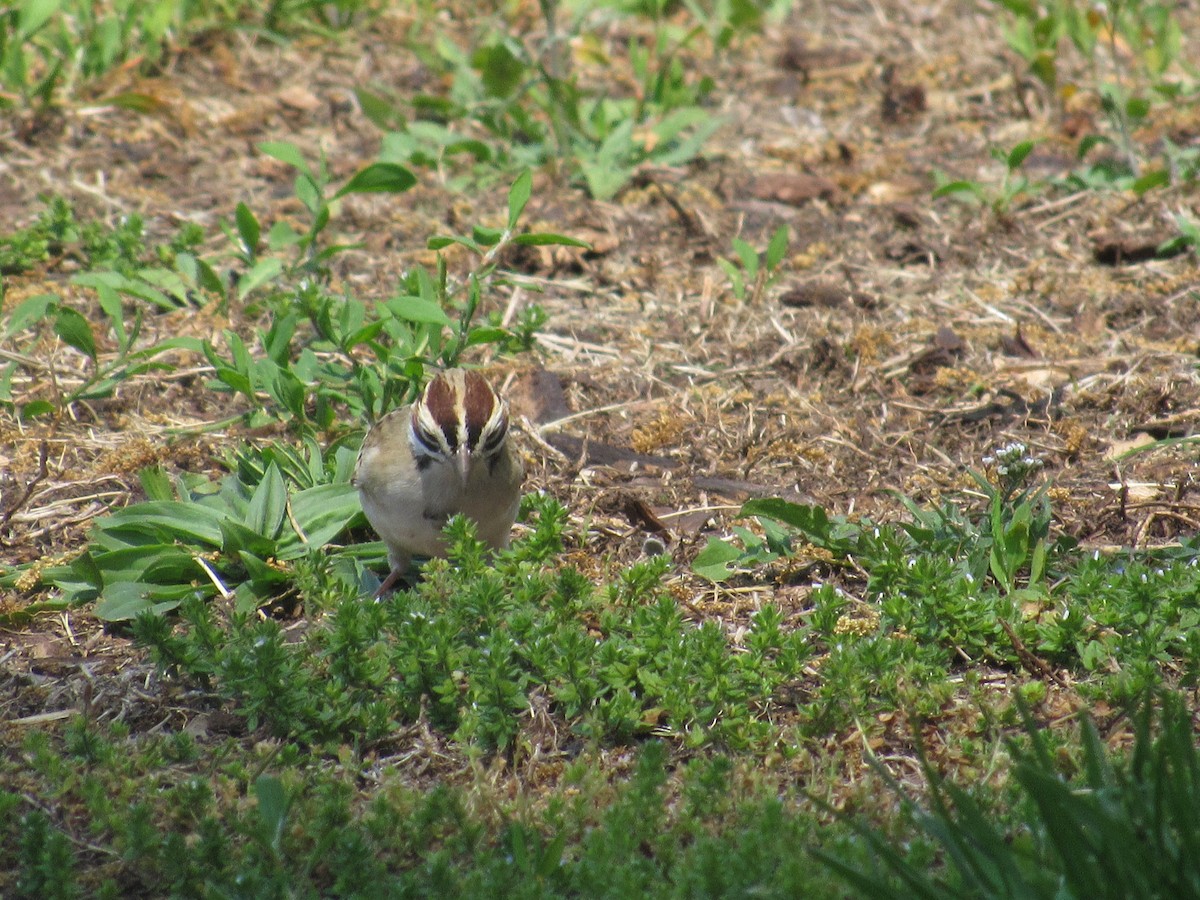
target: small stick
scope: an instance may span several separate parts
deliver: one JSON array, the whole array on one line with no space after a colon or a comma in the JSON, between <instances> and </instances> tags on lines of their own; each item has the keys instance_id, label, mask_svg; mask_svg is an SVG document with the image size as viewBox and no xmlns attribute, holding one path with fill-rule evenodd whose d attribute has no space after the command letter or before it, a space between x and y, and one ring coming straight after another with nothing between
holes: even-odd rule
<instances>
[{"instance_id":1,"label":"small stick","mask_svg":"<svg viewBox=\"0 0 1200 900\"><path fill-rule=\"evenodd\" d=\"M27 483L22 494L18 498L14 504L0 516L0 534L1 536L15 514L30 498L36 486L47 477L48 441L42 440L40 444L38 470L32 480Z\"/></svg>"}]
</instances>

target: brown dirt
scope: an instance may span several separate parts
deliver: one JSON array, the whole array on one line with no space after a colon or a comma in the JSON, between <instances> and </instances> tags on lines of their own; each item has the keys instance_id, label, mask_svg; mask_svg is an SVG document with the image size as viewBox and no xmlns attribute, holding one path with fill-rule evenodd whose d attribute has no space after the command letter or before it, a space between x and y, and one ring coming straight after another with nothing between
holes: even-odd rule
<instances>
[{"instance_id":1,"label":"brown dirt","mask_svg":"<svg viewBox=\"0 0 1200 900\"><path fill-rule=\"evenodd\" d=\"M704 162L680 169L647 168L613 202L597 202L545 172L537 176L526 225L588 238L596 251L515 253L506 262L543 291L490 296L495 309L536 301L551 314L536 356L491 366L521 412L535 420L549 384L560 383L572 417L551 440L561 453L526 438L531 489L546 489L567 505L584 534L576 561L601 571L637 558L655 518L669 526L675 590L695 618L720 617L731 631L764 601L796 607L804 592L762 584L715 591L688 573L692 557L749 496L783 496L820 504L833 513L898 516L897 490L922 503L971 484L964 473L999 443L1021 439L1042 455L1055 485L1056 526L1087 544L1154 545L1195 533L1200 518L1193 449L1185 445L1114 459L1133 440L1191 435L1200 416L1198 280L1193 256L1127 262L1133 250L1164 238L1173 213L1197 206L1197 186L1156 190L1142 198L1099 192L1035 195L1004 215L930 198L932 170L995 182L1002 171L987 149L1041 138L1027 168L1043 175L1070 169L1077 133L1104 128L1094 103L1059 112L1006 51L991 6L825 3L752 42L719 66L717 111L729 120ZM412 21L390 12L358 42L268 44L219 33L186 48L153 80L117 73L47 122L16 115L0 122L0 219L7 231L34 218L39 194L64 193L84 218L141 213L157 239L194 220L211 232L244 200L265 222L298 213L288 169L254 150L264 140L292 140L311 156L321 147L339 179L374 159L381 134L356 108L351 88L373 82L403 93L445 88L400 47ZM0 488L21 501L0 541L6 563L67 556L81 548L91 518L137 498L137 469L151 463L207 472L224 444L264 438L233 430L180 440L167 432L227 415L191 360L162 386L137 381L54 422L20 423L0 412ZM22 618L19 612L44 596L35 589L0 598L0 721L81 708L150 728L182 727L197 717L186 696L162 686L125 639L107 633L86 609ZM504 189L449 193L432 172L418 171L419 185L406 195L348 197L333 226L366 246L340 256L335 278L363 298L388 296L406 265L431 261L427 237L502 220ZM737 235L762 248L780 223L790 226L791 250L784 279L754 302L737 302L714 261ZM13 382L23 400L46 395L79 375L79 356L50 337L12 348L39 361ZM47 289L90 311L67 260L7 282L6 306ZM148 317L147 338L253 327L240 310L227 323L212 308ZM1194 109L1158 112L1138 141L1195 140L1199 119ZM106 105L104 98L129 88L158 98L154 114L138 114ZM1180 5L1184 35L1200 36L1200 9ZM47 447L46 476L37 481L40 447Z\"/></svg>"}]
</instances>

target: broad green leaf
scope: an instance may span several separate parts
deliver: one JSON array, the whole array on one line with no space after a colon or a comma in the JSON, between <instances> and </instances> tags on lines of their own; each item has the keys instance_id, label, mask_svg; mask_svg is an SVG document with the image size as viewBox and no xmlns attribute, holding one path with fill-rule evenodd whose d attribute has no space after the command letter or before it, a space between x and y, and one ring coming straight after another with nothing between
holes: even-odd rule
<instances>
[{"instance_id":1,"label":"broad green leaf","mask_svg":"<svg viewBox=\"0 0 1200 900\"><path fill-rule=\"evenodd\" d=\"M50 401L44 400L35 400L25 404L21 407L20 416L21 420L27 420L37 418L55 412L56 408Z\"/></svg>"},{"instance_id":2,"label":"broad green leaf","mask_svg":"<svg viewBox=\"0 0 1200 900\"><path fill-rule=\"evenodd\" d=\"M482 47L471 56L471 64L479 73L480 79L487 93L493 97L510 97L520 85L526 71L526 64L515 55L506 43L500 42L488 47Z\"/></svg>"},{"instance_id":3,"label":"broad green leaf","mask_svg":"<svg viewBox=\"0 0 1200 900\"><path fill-rule=\"evenodd\" d=\"M292 517L304 533L305 542L292 529L288 529L280 536L277 557L281 559L291 559L305 554L308 550L321 548L334 540L357 518L361 516L361 508L356 489L349 483L319 485L293 494L291 500Z\"/></svg>"},{"instance_id":4,"label":"broad green leaf","mask_svg":"<svg viewBox=\"0 0 1200 900\"><path fill-rule=\"evenodd\" d=\"M1020 167L1035 147L1035 141L1025 141L1017 144L1007 155L1006 160L1006 165L1010 170L1014 170Z\"/></svg>"},{"instance_id":5,"label":"broad green leaf","mask_svg":"<svg viewBox=\"0 0 1200 900\"><path fill-rule=\"evenodd\" d=\"M343 350L349 350L361 344L370 342L378 336L384 325L383 320L375 320L369 324L338 339Z\"/></svg>"},{"instance_id":6,"label":"broad green leaf","mask_svg":"<svg viewBox=\"0 0 1200 900\"><path fill-rule=\"evenodd\" d=\"M747 501L738 514L743 517L758 516L770 518L795 528L811 538L825 540L830 537L831 525L826 511L820 506L798 504L776 498L767 498Z\"/></svg>"},{"instance_id":7,"label":"broad green leaf","mask_svg":"<svg viewBox=\"0 0 1200 900\"><path fill-rule=\"evenodd\" d=\"M277 853L280 849L289 806L289 802L281 782L277 777L262 774L255 782L254 788L260 820L264 836L272 849Z\"/></svg>"},{"instance_id":8,"label":"broad green leaf","mask_svg":"<svg viewBox=\"0 0 1200 900\"><path fill-rule=\"evenodd\" d=\"M96 346L90 323L81 313L69 307L59 307L55 319L55 331L63 341L90 358L94 363L96 359Z\"/></svg>"},{"instance_id":9,"label":"broad green leaf","mask_svg":"<svg viewBox=\"0 0 1200 900\"><path fill-rule=\"evenodd\" d=\"M660 142L650 153L650 158L656 163L662 165L680 165L689 161L699 155L708 141L723 123L723 118L706 115L686 137L681 137L674 142L660 138Z\"/></svg>"},{"instance_id":10,"label":"broad green leaf","mask_svg":"<svg viewBox=\"0 0 1200 900\"><path fill-rule=\"evenodd\" d=\"M673 111L654 126L653 131L659 142L666 143L672 141L687 129L695 125L711 120L713 116L709 111L696 107L685 107Z\"/></svg>"},{"instance_id":11,"label":"broad green leaf","mask_svg":"<svg viewBox=\"0 0 1200 900\"><path fill-rule=\"evenodd\" d=\"M452 327L452 323L442 308L437 303L413 296L404 296L389 299L382 304L396 318L404 321Z\"/></svg>"},{"instance_id":12,"label":"broad green leaf","mask_svg":"<svg viewBox=\"0 0 1200 900\"><path fill-rule=\"evenodd\" d=\"M185 282L180 273L162 268L146 268L138 271L135 284L139 290L152 290L156 288L175 300L172 308L186 306L191 300L190 286Z\"/></svg>"},{"instance_id":13,"label":"broad green leaf","mask_svg":"<svg viewBox=\"0 0 1200 900\"><path fill-rule=\"evenodd\" d=\"M9 337L25 329L34 323L46 318L50 310L57 308L60 299L57 295L49 294L39 294L21 302L9 313L4 335Z\"/></svg>"},{"instance_id":14,"label":"broad green leaf","mask_svg":"<svg viewBox=\"0 0 1200 900\"><path fill-rule=\"evenodd\" d=\"M152 501L171 502L175 500L174 489L169 477L160 466L152 466L141 470L139 474L139 481L148 499Z\"/></svg>"},{"instance_id":15,"label":"broad green leaf","mask_svg":"<svg viewBox=\"0 0 1200 900\"><path fill-rule=\"evenodd\" d=\"M758 254L749 243L739 238L733 238L732 247L742 264L744 270L749 279L753 280L757 274L759 266L759 258Z\"/></svg>"},{"instance_id":16,"label":"broad green leaf","mask_svg":"<svg viewBox=\"0 0 1200 900\"><path fill-rule=\"evenodd\" d=\"M1125 106L1127 116L1132 120L1137 121L1143 119L1149 112L1151 103L1148 99L1141 97L1133 97L1128 100Z\"/></svg>"},{"instance_id":17,"label":"broad green leaf","mask_svg":"<svg viewBox=\"0 0 1200 900\"><path fill-rule=\"evenodd\" d=\"M508 230L513 231L521 215L531 196L532 184L532 173L527 169L520 174L511 186L508 196Z\"/></svg>"},{"instance_id":18,"label":"broad green leaf","mask_svg":"<svg viewBox=\"0 0 1200 900\"><path fill-rule=\"evenodd\" d=\"M220 529L222 537L221 550L223 554L234 555L242 551L250 552L263 560L277 555L276 541L253 530L230 516L220 520Z\"/></svg>"},{"instance_id":19,"label":"broad green leaf","mask_svg":"<svg viewBox=\"0 0 1200 900\"><path fill-rule=\"evenodd\" d=\"M435 236L427 240L427 248L433 250L440 250L452 244L459 244L467 248L480 255L486 254L486 249L471 239L463 236Z\"/></svg>"},{"instance_id":20,"label":"broad green leaf","mask_svg":"<svg viewBox=\"0 0 1200 900\"><path fill-rule=\"evenodd\" d=\"M248 376L228 366L221 366L216 369L215 374L218 381L226 385L234 391L257 402L254 385Z\"/></svg>"},{"instance_id":21,"label":"broad green leaf","mask_svg":"<svg viewBox=\"0 0 1200 900\"><path fill-rule=\"evenodd\" d=\"M359 107L368 120L382 131L392 131L403 127L405 123L404 117L391 102L381 96L368 91L360 87L355 87L354 91Z\"/></svg>"},{"instance_id":22,"label":"broad green leaf","mask_svg":"<svg viewBox=\"0 0 1200 900\"><path fill-rule=\"evenodd\" d=\"M258 261L253 267L238 279L238 294L242 297L246 297L263 285L275 279L282 273L284 266L280 259L273 257L268 257Z\"/></svg>"},{"instance_id":23,"label":"broad green leaf","mask_svg":"<svg viewBox=\"0 0 1200 900\"><path fill-rule=\"evenodd\" d=\"M108 621L123 621L131 619L144 612L164 613L175 608L187 597L200 591L190 585L183 585L168 587L137 582L121 582L105 586L97 602L94 612L98 618Z\"/></svg>"},{"instance_id":24,"label":"broad green leaf","mask_svg":"<svg viewBox=\"0 0 1200 900\"><path fill-rule=\"evenodd\" d=\"M287 506L287 489L278 467L273 461L268 467L262 479L252 494L244 525L258 534L273 539L279 537Z\"/></svg>"},{"instance_id":25,"label":"broad green leaf","mask_svg":"<svg viewBox=\"0 0 1200 900\"><path fill-rule=\"evenodd\" d=\"M277 220L268 231L267 240L268 247L274 251L286 250L295 246L303 240L304 235L294 229L290 223L285 220Z\"/></svg>"},{"instance_id":26,"label":"broad green leaf","mask_svg":"<svg viewBox=\"0 0 1200 900\"><path fill-rule=\"evenodd\" d=\"M400 165L393 163L378 162L370 165L355 173L345 185L335 195L336 199L350 193L400 193L408 190L414 186L417 180L411 171Z\"/></svg>"},{"instance_id":27,"label":"broad green leaf","mask_svg":"<svg viewBox=\"0 0 1200 900\"><path fill-rule=\"evenodd\" d=\"M294 184L294 190L297 197L309 212L314 215L314 222L310 229L310 234L315 234L323 229L328 220L328 208L323 201L321 187L311 175L301 174L296 177ZM324 218L320 215L324 212Z\"/></svg>"},{"instance_id":28,"label":"broad green leaf","mask_svg":"<svg viewBox=\"0 0 1200 900\"><path fill-rule=\"evenodd\" d=\"M127 334L124 323L122 304L119 294L110 286L106 284L99 284L96 289L99 303L102 309L111 321L119 343L123 349L126 345Z\"/></svg>"},{"instance_id":29,"label":"broad green leaf","mask_svg":"<svg viewBox=\"0 0 1200 900\"><path fill-rule=\"evenodd\" d=\"M244 251L252 258L256 256L261 237L261 228L257 218L249 207L243 202L239 202L235 210L235 221Z\"/></svg>"},{"instance_id":30,"label":"broad green leaf","mask_svg":"<svg viewBox=\"0 0 1200 900\"><path fill-rule=\"evenodd\" d=\"M510 336L510 332L503 328L479 326L471 329L467 337L466 346L468 347L492 343L499 343L505 340Z\"/></svg>"},{"instance_id":31,"label":"broad green leaf","mask_svg":"<svg viewBox=\"0 0 1200 900\"><path fill-rule=\"evenodd\" d=\"M199 503L180 501L152 501L127 507L114 513L103 522L104 532L112 532L124 528L162 536L167 540L177 540L187 544L204 544L214 548L221 546L222 537L220 523L226 516Z\"/></svg>"},{"instance_id":32,"label":"broad green leaf","mask_svg":"<svg viewBox=\"0 0 1200 900\"><path fill-rule=\"evenodd\" d=\"M703 550L697 556L692 565L693 571L710 581L718 583L728 578L733 573L730 564L742 556L742 551L730 544L716 538L709 538L708 542Z\"/></svg>"},{"instance_id":33,"label":"broad green leaf","mask_svg":"<svg viewBox=\"0 0 1200 900\"><path fill-rule=\"evenodd\" d=\"M26 0L20 6L17 21L17 30L20 42L24 42L41 28L62 7L62 0Z\"/></svg>"},{"instance_id":34,"label":"broad green leaf","mask_svg":"<svg viewBox=\"0 0 1200 900\"><path fill-rule=\"evenodd\" d=\"M295 418L302 421L305 417L306 387L290 369L285 367L275 366L273 376L269 379L264 379L274 400Z\"/></svg>"},{"instance_id":35,"label":"broad green leaf","mask_svg":"<svg viewBox=\"0 0 1200 900\"><path fill-rule=\"evenodd\" d=\"M973 182L961 180L944 183L933 190L931 196L935 199L954 194L967 194L979 198L981 191L979 185Z\"/></svg>"},{"instance_id":36,"label":"broad green leaf","mask_svg":"<svg viewBox=\"0 0 1200 900\"><path fill-rule=\"evenodd\" d=\"M787 225L781 225L772 237L766 252L766 266L769 271L773 271L779 266L787 252L789 241L789 233Z\"/></svg>"},{"instance_id":37,"label":"broad green leaf","mask_svg":"<svg viewBox=\"0 0 1200 900\"><path fill-rule=\"evenodd\" d=\"M513 238L513 244L528 246L559 245L591 249L591 245L587 242L566 236L552 233L532 233L519 235Z\"/></svg>"},{"instance_id":38,"label":"broad green leaf","mask_svg":"<svg viewBox=\"0 0 1200 900\"><path fill-rule=\"evenodd\" d=\"M291 577L285 572L268 564L257 556L246 551L239 551L238 555L249 577L256 589L265 589L288 583Z\"/></svg>"},{"instance_id":39,"label":"broad green leaf","mask_svg":"<svg viewBox=\"0 0 1200 900\"><path fill-rule=\"evenodd\" d=\"M482 247L492 247L499 243L504 237L505 231L485 226L477 225L472 228L472 238L476 244Z\"/></svg>"},{"instance_id":40,"label":"broad green leaf","mask_svg":"<svg viewBox=\"0 0 1200 900\"><path fill-rule=\"evenodd\" d=\"M273 141L260 143L258 147L259 151L284 163L311 177L313 174L310 166L296 145L290 142L280 142Z\"/></svg>"},{"instance_id":41,"label":"broad green leaf","mask_svg":"<svg viewBox=\"0 0 1200 900\"><path fill-rule=\"evenodd\" d=\"M1131 186L1131 190L1139 197L1143 195L1152 189L1158 187L1165 186L1170 184L1170 175L1168 171L1164 169L1158 169L1149 172L1136 179Z\"/></svg>"},{"instance_id":42,"label":"broad green leaf","mask_svg":"<svg viewBox=\"0 0 1200 900\"><path fill-rule=\"evenodd\" d=\"M99 290L100 285L106 285L123 294L146 301L164 310L173 311L179 308L183 303L168 296L144 279L148 277L153 278L150 272L162 270L150 270L140 274L141 278L130 278L115 272L85 272L70 279L74 284Z\"/></svg>"}]
</instances>

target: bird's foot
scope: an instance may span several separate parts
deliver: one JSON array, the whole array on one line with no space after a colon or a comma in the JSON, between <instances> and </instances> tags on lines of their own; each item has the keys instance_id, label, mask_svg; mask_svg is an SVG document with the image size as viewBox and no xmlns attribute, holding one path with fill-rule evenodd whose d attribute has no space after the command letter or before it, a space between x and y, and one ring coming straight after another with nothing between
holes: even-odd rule
<instances>
[{"instance_id":1,"label":"bird's foot","mask_svg":"<svg viewBox=\"0 0 1200 900\"><path fill-rule=\"evenodd\" d=\"M373 599L377 602L381 601L385 596L393 592L396 588L398 583L406 580L406 571L396 566L384 580L374 594Z\"/></svg>"}]
</instances>

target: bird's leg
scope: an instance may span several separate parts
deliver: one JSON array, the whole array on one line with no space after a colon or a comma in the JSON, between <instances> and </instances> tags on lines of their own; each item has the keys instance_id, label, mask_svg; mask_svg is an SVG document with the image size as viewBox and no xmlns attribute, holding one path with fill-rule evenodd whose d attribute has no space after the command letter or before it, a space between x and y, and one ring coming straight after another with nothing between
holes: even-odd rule
<instances>
[{"instance_id":1,"label":"bird's leg","mask_svg":"<svg viewBox=\"0 0 1200 900\"><path fill-rule=\"evenodd\" d=\"M380 601L386 595L394 591L398 582L404 579L408 572L411 564L411 556L406 555L400 556L394 553L389 553L389 561L392 565L392 569L372 597L376 601Z\"/></svg>"},{"instance_id":2,"label":"bird's leg","mask_svg":"<svg viewBox=\"0 0 1200 900\"><path fill-rule=\"evenodd\" d=\"M390 593L394 590L396 585L404 576L405 572L398 568L393 568L389 575L383 581L373 596L374 600L378 601L382 600L384 596Z\"/></svg>"}]
</instances>

